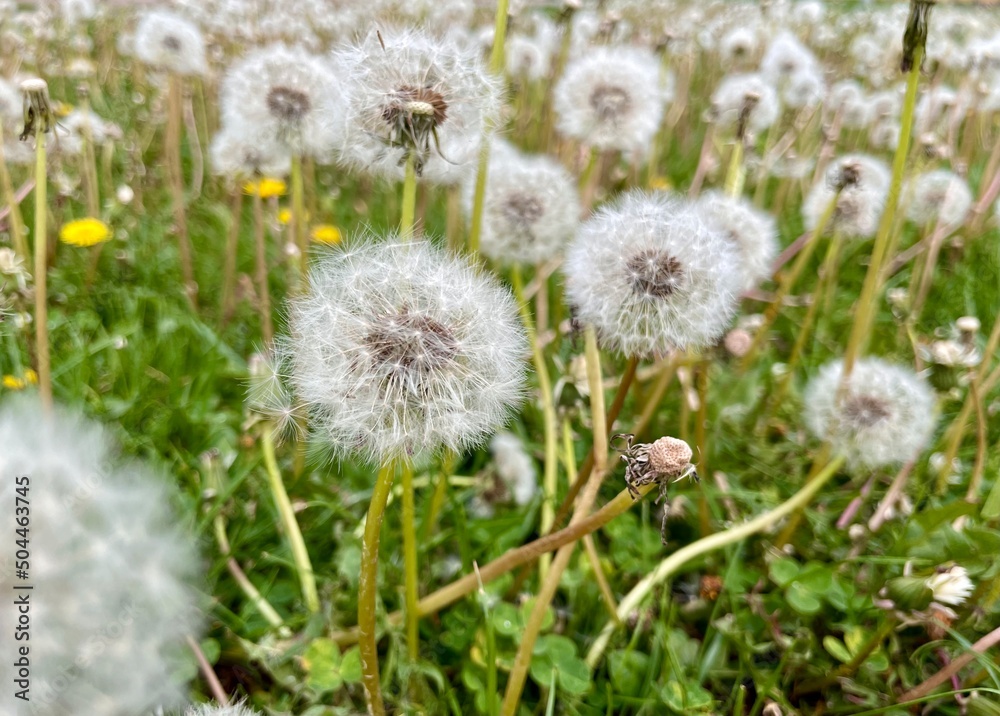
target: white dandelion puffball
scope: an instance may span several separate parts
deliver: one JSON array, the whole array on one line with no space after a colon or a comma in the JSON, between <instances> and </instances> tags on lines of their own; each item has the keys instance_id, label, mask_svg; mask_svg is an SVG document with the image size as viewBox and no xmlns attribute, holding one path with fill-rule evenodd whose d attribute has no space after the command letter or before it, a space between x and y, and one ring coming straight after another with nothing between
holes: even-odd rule
<instances>
[{"instance_id":1,"label":"white dandelion puffball","mask_svg":"<svg viewBox=\"0 0 1000 716\"><path fill-rule=\"evenodd\" d=\"M185 635L197 636L198 622L194 592L187 586L198 566L193 540L183 534L169 508L170 493L165 482L138 465L117 465L110 438L101 426L67 413L45 414L37 403L24 399L6 403L0 410L0 474L0 500L9 509L3 521L11 538L4 541L1 555L13 567L15 560L15 498L20 496L30 503L30 568L28 582L15 581L13 570L0 571L0 589L8 596L17 584L32 584L30 646L32 712L48 716L73 716L83 709L91 716L134 716L155 707L168 708L184 704L183 687L170 679L176 665L169 660L185 650ZM16 676L12 639L10 656L0 662L0 678L9 685ZM5 634L14 634L14 609L0 609L0 626ZM15 482L23 475L28 484Z\"/></svg>"},{"instance_id":2,"label":"white dandelion puffball","mask_svg":"<svg viewBox=\"0 0 1000 716\"><path fill-rule=\"evenodd\" d=\"M184 716L259 716L258 712L242 704L237 704L226 706L222 706L214 704L205 704L195 707L191 707L185 712Z\"/></svg>"},{"instance_id":3,"label":"white dandelion puffball","mask_svg":"<svg viewBox=\"0 0 1000 716\"><path fill-rule=\"evenodd\" d=\"M311 426L321 440L339 453L358 453L381 461L444 447L459 452L480 442L505 420L510 409L520 401L525 375L526 340L512 295L492 278L480 272L465 259L440 251L427 242L365 236L328 255L311 268L309 295L291 302L289 348L292 358L292 381L311 414Z\"/></svg>"},{"instance_id":4,"label":"white dandelion puffball","mask_svg":"<svg viewBox=\"0 0 1000 716\"><path fill-rule=\"evenodd\" d=\"M670 350L707 346L722 336L735 312L743 279L737 247L719 230L707 222L698 206L663 192L651 194L633 190L599 211L582 225L568 248L564 269L567 298L582 322L593 326L603 344L626 355L640 357L665 353Z\"/></svg>"},{"instance_id":5,"label":"white dandelion puffball","mask_svg":"<svg viewBox=\"0 0 1000 716\"><path fill-rule=\"evenodd\" d=\"M554 91L553 105L558 119L558 128L561 133L600 150L615 150L642 155L647 152L660 125L665 105L671 98L670 84L661 77L660 62L649 50L629 46L592 47L568 64Z\"/></svg>"},{"instance_id":6,"label":"white dandelion puffball","mask_svg":"<svg viewBox=\"0 0 1000 716\"><path fill-rule=\"evenodd\" d=\"M395 179L403 179L407 155L413 154L418 175L434 183L456 183L475 170L482 138L500 121L502 83L487 71L478 52L451 39L438 39L418 30L390 30L378 36L374 31L357 44L336 52L334 61L346 84L346 129L340 151L342 160L360 170Z\"/></svg>"},{"instance_id":7,"label":"white dandelion puffball","mask_svg":"<svg viewBox=\"0 0 1000 716\"><path fill-rule=\"evenodd\" d=\"M836 195L838 186L843 186L833 213L826 228L826 232L839 232L844 238L866 238L874 235L883 210L888 190L890 175L889 169L881 160L865 155L848 155L832 162L824 177L814 185L805 199L801 208L806 229L812 232L817 228L823 215Z\"/></svg>"},{"instance_id":8,"label":"white dandelion puffball","mask_svg":"<svg viewBox=\"0 0 1000 716\"><path fill-rule=\"evenodd\" d=\"M520 438L511 432L503 431L495 435L491 441L490 448L498 475L510 492L516 505L526 505L533 499L538 490L537 472L533 459L526 451Z\"/></svg>"},{"instance_id":9,"label":"white dandelion puffball","mask_svg":"<svg viewBox=\"0 0 1000 716\"><path fill-rule=\"evenodd\" d=\"M966 181L953 172L946 170L933 170L919 175L908 181L903 191L903 197L909 197L909 203L906 208L906 216L910 221L921 225L936 221L942 226L956 228L964 222L973 204L973 196Z\"/></svg>"},{"instance_id":10,"label":"white dandelion puffball","mask_svg":"<svg viewBox=\"0 0 1000 716\"><path fill-rule=\"evenodd\" d=\"M537 264L559 255L576 230L581 210L576 181L559 162L546 156L528 156L503 142L495 140L491 149L489 176L484 199L481 239L481 252L491 259L505 264L518 263ZM475 176L465 181L463 197L466 214L471 217L475 190Z\"/></svg>"},{"instance_id":11,"label":"white dandelion puffball","mask_svg":"<svg viewBox=\"0 0 1000 716\"><path fill-rule=\"evenodd\" d=\"M814 435L831 443L835 451L845 456L851 465L874 468L915 459L927 446L936 425L934 392L929 385L908 368L891 364L875 357L856 362L843 392L839 396L844 364L839 360L826 364L809 383L805 396L805 422Z\"/></svg>"},{"instance_id":12,"label":"white dandelion puffball","mask_svg":"<svg viewBox=\"0 0 1000 716\"><path fill-rule=\"evenodd\" d=\"M202 32L196 25L185 18L170 11L158 9L146 12L141 15L135 30L134 45L135 56L141 61L157 69L182 75L204 75L207 70L205 42Z\"/></svg>"},{"instance_id":13,"label":"white dandelion puffball","mask_svg":"<svg viewBox=\"0 0 1000 716\"><path fill-rule=\"evenodd\" d=\"M291 157L288 148L277 141L272 141L256 135L252 128L244 122L234 120L221 129L213 138L210 147L210 160L212 172L217 175L239 178L247 178L259 176L278 177L286 176L290 173Z\"/></svg>"},{"instance_id":14,"label":"white dandelion puffball","mask_svg":"<svg viewBox=\"0 0 1000 716\"><path fill-rule=\"evenodd\" d=\"M711 96L711 110L712 120L726 130L735 130L744 108L750 107L745 121L747 128L755 133L760 133L772 126L779 116L781 107L776 90L757 73L727 75L721 81Z\"/></svg>"},{"instance_id":15,"label":"white dandelion puffball","mask_svg":"<svg viewBox=\"0 0 1000 716\"><path fill-rule=\"evenodd\" d=\"M331 66L323 59L299 47L274 44L251 52L231 66L222 80L220 95L223 126L241 125L252 142L278 143L294 154L308 155L325 161L342 137L344 106L341 85Z\"/></svg>"},{"instance_id":16,"label":"white dandelion puffball","mask_svg":"<svg viewBox=\"0 0 1000 716\"><path fill-rule=\"evenodd\" d=\"M943 604L954 606L958 606L965 602L974 590L974 585L965 568L957 565L941 569L926 580L926 585L932 592L934 601Z\"/></svg>"},{"instance_id":17,"label":"white dandelion puffball","mask_svg":"<svg viewBox=\"0 0 1000 716\"><path fill-rule=\"evenodd\" d=\"M826 106L829 111L839 114L843 127L847 129L860 129L869 126L876 116L875 112L869 97L860 83L853 80L843 80L834 84L827 93Z\"/></svg>"},{"instance_id":18,"label":"white dandelion puffball","mask_svg":"<svg viewBox=\"0 0 1000 716\"><path fill-rule=\"evenodd\" d=\"M812 72L816 70L819 63L812 51L804 45L791 32L781 31L774 38L769 45L761 61L760 68L761 75L774 84L779 85L787 81L794 76L804 72Z\"/></svg>"},{"instance_id":19,"label":"white dandelion puffball","mask_svg":"<svg viewBox=\"0 0 1000 716\"><path fill-rule=\"evenodd\" d=\"M716 226L737 248L740 258L740 271L743 275L742 292L751 290L770 277L772 264L778 252L777 228L774 218L769 214L758 209L749 201L741 197L730 197L722 192L712 190L702 194L698 202L706 221Z\"/></svg>"}]
</instances>

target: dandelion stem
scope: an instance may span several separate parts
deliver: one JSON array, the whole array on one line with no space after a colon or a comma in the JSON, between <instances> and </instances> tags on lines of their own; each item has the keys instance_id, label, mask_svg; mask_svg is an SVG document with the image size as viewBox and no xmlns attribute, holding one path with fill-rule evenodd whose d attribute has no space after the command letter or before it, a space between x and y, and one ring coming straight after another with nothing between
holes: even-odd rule
<instances>
[{"instance_id":1,"label":"dandelion stem","mask_svg":"<svg viewBox=\"0 0 1000 716\"><path fill-rule=\"evenodd\" d=\"M418 612L421 617L429 616L454 603L477 590L480 584L490 582L518 567L535 561L542 555L560 548L598 530L629 509L657 486L650 484L638 488L639 496L634 499L626 488L600 510L576 523L556 532L539 538L529 543L510 550L495 560L479 568L478 574L470 573L424 597L418 603ZM333 639L341 646L347 646L358 642L362 639L360 627L333 634ZM400 624L403 620L403 613L398 611L388 615L387 619L390 624Z\"/></svg>"},{"instance_id":2,"label":"dandelion stem","mask_svg":"<svg viewBox=\"0 0 1000 716\"><path fill-rule=\"evenodd\" d=\"M821 216L814 230L802 249L797 255L789 270L781 278L773 299L765 311L763 323L755 335L752 343L740 365L740 371L745 372L753 362L770 329L780 313L784 298L789 294L817 247L836 210L840 195L839 189L833 197Z\"/></svg>"},{"instance_id":3,"label":"dandelion stem","mask_svg":"<svg viewBox=\"0 0 1000 716\"><path fill-rule=\"evenodd\" d=\"M406 158L405 173L403 189L400 228L401 237L412 237L414 233L416 194L415 154L411 151Z\"/></svg>"},{"instance_id":4,"label":"dandelion stem","mask_svg":"<svg viewBox=\"0 0 1000 716\"><path fill-rule=\"evenodd\" d=\"M237 186L233 192L230 209L231 221L227 237L224 260L223 277L222 302L221 311L224 324L230 320L235 309L235 281L239 235L241 224L243 197L241 189Z\"/></svg>"},{"instance_id":5,"label":"dandelion stem","mask_svg":"<svg viewBox=\"0 0 1000 716\"><path fill-rule=\"evenodd\" d=\"M3 199L9 208L9 223L13 246L19 257L26 262L30 260L30 256L25 236L25 229L20 211L19 203L14 192L13 185L3 153L3 143L0 141L0 188L3 192ZM0 120L0 137L4 137L3 132L2 120Z\"/></svg>"},{"instance_id":6,"label":"dandelion stem","mask_svg":"<svg viewBox=\"0 0 1000 716\"><path fill-rule=\"evenodd\" d=\"M501 709L502 716L515 716L532 657L534 647L547 611L574 550L575 543L569 543L559 549L552 563L550 571L542 581L533 608L525 626L509 677ZM582 493L571 521L571 526L586 518L595 500L607 469L608 441L600 356L594 328L589 326L585 332L585 338L588 381L590 385L591 417L593 424L593 450L595 466Z\"/></svg>"},{"instance_id":7,"label":"dandelion stem","mask_svg":"<svg viewBox=\"0 0 1000 716\"><path fill-rule=\"evenodd\" d=\"M385 709L380 688L377 637L376 613L378 556L382 521L394 478L395 466L389 463L379 471L369 507L363 537L361 568L358 590L358 641L362 667L363 682L368 703L368 711L371 716L385 716Z\"/></svg>"},{"instance_id":8,"label":"dandelion stem","mask_svg":"<svg viewBox=\"0 0 1000 716\"><path fill-rule=\"evenodd\" d=\"M308 247L306 235L306 221L304 203L304 193L302 159L301 154L292 155L291 168L292 216L291 220L294 230L295 243L299 253L298 262L298 293L305 293L308 286Z\"/></svg>"},{"instance_id":9,"label":"dandelion stem","mask_svg":"<svg viewBox=\"0 0 1000 716\"><path fill-rule=\"evenodd\" d=\"M806 506L818 492L837 472L845 460L837 455L819 473L790 498L775 508L745 523L705 537L678 550L661 562L656 569L639 582L619 604L618 617L623 620L645 600L656 586L663 582L685 564L699 556L737 542L773 526L779 519ZM608 621L588 653L586 661L592 669L598 664L616 627L615 621Z\"/></svg>"},{"instance_id":10,"label":"dandelion stem","mask_svg":"<svg viewBox=\"0 0 1000 716\"><path fill-rule=\"evenodd\" d=\"M863 283L843 360L843 381L848 380L858 357L863 351L870 333L876 306L876 295L880 286L880 277L892 233L896 209L898 205L910 142L924 47L920 43L914 48L913 63L910 67L902 113L899 139L893 163L893 169L885 205L878 228L868 269Z\"/></svg>"},{"instance_id":11,"label":"dandelion stem","mask_svg":"<svg viewBox=\"0 0 1000 716\"><path fill-rule=\"evenodd\" d=\"M258 307L261 318L262 334L266 345L270 345L273 338L273 328L268 281L268 269L266 251L266 230L263 212L263 203L258 184L254 189L253 203L255 253L255 272L258 295Z\"/></svg>"},{"instance_id":12,"label":"dandelion stem","mask_svg":"<svg viewBox=\"0 0 1000 716\"><path fill-rule=\"evenodd\" d=\"M311 613L317 613L320 608L314 573L304 541L280 473L275 454L274 439L274 428L269 424L264 424L261 437L264 460L271 490L291 548L306 606Z\"/></svg>"},{"instance_id":13,"label":"dandelion stem","mask_svg":"<svg viewBox=\"0 0 1000 716\"><path fill-rule=\"evenodd\" d=\"M541 510L540 529L543 534L551 531L555 521L555 505L558 476L557 454L558 450L557 433L557 420L553 396L552 384L543 350L539 343L528 303L525 299L523 279L520 264L515 264L511 272L512 285L532 351L533 360L538 381L543 415L545 455L543 469L543 501ZM548 570L548 559L543 562L541 570L543 574Z\"/></svg>"},{"instance_id":14,"label":"dandelion stem","mask_svg":"<svg viewBox=\"0 0 1000 716\"><path fill-rule=\"evenodd\" d=\"M183 168L181 155L182 113L182 77L172 73L168 80L168 110L166 136L167 165L172 195L173 210L176 227L185 294L192 308L197 312L197 301L198 287L194 276L192 248L187 226L183 180Z\"/></svg>"},{"instance_id":15,"label":"dandelion stem","mask_svg":"<svg viewBox=\"0 0 1000 716\"><path fill-rule=\"evenodd\" d=\"M633 431L637 437L643 436L651 420L676 371L677 365L677 359L673 355L665 361L643 408L643 412L633 427Z\"/></svg>"},{"instance_id":16,"label":"dandelion stem","mask_svg":"<svg viewBox=\"0 0 1000 716\"><path fill-rule=\"evenodd\" d=\"M743 155L744 151L742 138L738 136L733 147L727 171L725 182L725 191L728 196L734 198L738 197L742 194L745 177L745 173L743 169Z\"/></svg>"},{"instance_id":17,"label":"dandelion stem","mask_svg":"<svg viewBox=\"0 0 1000 716\"><path fill-rule=\"evenodd\" d=\"M412 466L408 460L403 460L401 467L403 521L402 525L404 553L405 603L406 626L408 655L413 662L419 658L419 616L417 607L418 597L418 561L415 522L415 504Z\"/></svg>"},{"instance_id":18,"label":"dandelion stem","mask_svg":"<svg viewBox=\"0 0 1000 716\"><path fill-rule=\"evenodd\" d=\"M36 346L38 366L39 388L43 406L47 410L51 410L53 402L47 310L47 201L47 172L45 138L45 132L39 127L36 132L35 201L34 261Z\"/></svg>"}]
</instances>

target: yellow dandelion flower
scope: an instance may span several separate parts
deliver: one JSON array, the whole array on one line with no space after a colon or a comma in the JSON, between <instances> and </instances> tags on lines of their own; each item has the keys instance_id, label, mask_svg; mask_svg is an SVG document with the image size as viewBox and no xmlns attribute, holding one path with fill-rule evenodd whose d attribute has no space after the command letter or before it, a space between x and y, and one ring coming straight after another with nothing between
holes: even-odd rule
<instances>
[{"instance_id":1,"label":"yellow dandelion flower","mask_svg":"<svg viewBox=\"0 0 1000 716\"><path fill-rule=\"evenodd\" d=\"M286 208L281 208L278 213L278 220L282 225L286 225L290 222L292 217L292 213L290 209Z\"/></svg>"},{"instance_id":2,"label":"yellow dandelion flower","mask_svg":"<svg viewBox=\"0 0 1000 716\"><path fill-rule=\"evenodd\" d=\"M2 386L7 389L12 390L20 390L24 388L26 384L25 384L24 380L13 375L4 375L2 379Z\"/></svg>"},{"instance_id":3,"label":"yellow dandelion flower","mask_svg":"<svg viewBox=\"0 0 1000 716\"><path fill-rule=\"evenodd\" d=\"M24 379L28 385L36 385L38 382L38 376L36 372L32 369L29 368L24 371Z\"/></svg>"},{"instance_id":4,"label":"yellow dandelion flower","mask_svg":"<svg viewBox=\"0 0 1000 716\"><path fill-rule=\"evenodd\" d=\"M108 240L112 237L109 227L100 220L92 218L84 218L66 223L60 229L60 240L68 244L81 247L90 247Z\"/></svg>"},{"instance_id":5,"label":"yellow dandelion flower","mask_svg":"<svg viewBox=\"0 0 1000 716\"><path fill-rule=\"evenodd\" d=\"M288 192L286 182L279 178L264 177L256 181L246 182L243 186L244 193L252 195L259 194L261 198L265 199L284 195Z\"/></svg>"},{"instance_id":6,"label":"yellow dandelion flower","mask_svg":"<svg viewBox=\"0 0 1000 716\"><path fill-rule=\"evenodd\" d=\"M672 183L667 178L660 176L656 176L650 182L650 189L661 191L670 191L672 188Z\"/></svg>"},{"instance_id":7,"label":"yellow dandelion flower","mask_svg":"<svg viewBox=\"0 0 1000 716\"><path fill-rule=\"evenodd\" d=\"M326 244L336 244L340 242L342 238L341 232L338 227L328 224L321 224L312 228L310 236L313 241Z\"/></svg>"}]
</instances>

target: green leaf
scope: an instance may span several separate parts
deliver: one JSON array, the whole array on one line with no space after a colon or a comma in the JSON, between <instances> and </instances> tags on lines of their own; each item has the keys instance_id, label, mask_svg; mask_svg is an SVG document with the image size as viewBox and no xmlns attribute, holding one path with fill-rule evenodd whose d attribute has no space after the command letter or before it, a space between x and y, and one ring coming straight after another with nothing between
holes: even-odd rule
<instances>
[{"instance_id":1,"label":"green leaf","mask_svg":"<svg viewBox=\"0 0 1000 716\"><path fill-rule=\"evenodd\" d=\"M818 613L822 605L819 597L802 584L797 582L793 582L786 591L786 598L789 604L797 613L808 616Z\"/></svg>"},{"instance_id":2,"label":"green leaf","mask_svg":"<svg viewBox=\"0 0 1000 716\"><path fill-rule=\"evenodd\" d=\"M491 617L496 632L505 636L514 636L523 632L523 622L521 614L515 606L506 602L500 602L494 608Z\"/></svg>"},{"instance_id":3,"label":"green leaf","mask_svg":"<svg viewBox=\"0 0 1000 716\"><path fill-rule=\"evenodd\" d=\"M780 587L784 588L796 578L800 571L800 567L796 561L788 558L783 558L777 560L770 565L769 572L772 580Z\"/></svg>"},{"instance_id":4,"label":"green leaf","mask_svg":"<svg viewBox=\"0 0 1000 716\"><path fill-rule=\"evenodd\" d=\"M341 665L341 677L345 683L352 684L361 683L362 679L362 668L359 648L356 645L343 654Z\"/></svg>"},{"instance_id":5,"label":"green leaf","mask_svg":"<svg viewBox=\"0 0 1000 716\"><path fill-rule=\"evenodd\" d=\"M340 688L344 682L341 675L342 658L339 648L335 642L326 638L319 638L312 641L301 658L301 663L308 676L306 682L309 687L318 692L334 691Z\"/></svg>"},{"instance_id":6,"label":"green leaf","mask_svg":"<svg viewBox=\"0 0 1000 716\"><path fill-rule=\"evenodd\" d=\"M640 652L624 650L618 650L611 653L608 658L611 682L616 691L627 696L639 696L649 668L649 656Z\"/></svg>"},{"instance_id":7,"label":"green leaf","mask_svg":"<svg viewBox=\"0 0 1000 716\"><path fill-rule=\"evenodd\" d=\"M847 663L851 661L852 657L851 653L845 645L845 644L835 637L831 636L826 636L823 640L823 645L827 652L843 663Z\"/></svg>"}]
</instances>

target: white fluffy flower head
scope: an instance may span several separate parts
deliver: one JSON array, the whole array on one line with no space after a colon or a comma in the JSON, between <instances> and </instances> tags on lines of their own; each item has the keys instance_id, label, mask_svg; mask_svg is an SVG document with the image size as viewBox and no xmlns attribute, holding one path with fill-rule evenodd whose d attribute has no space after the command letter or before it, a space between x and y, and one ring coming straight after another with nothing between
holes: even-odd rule
<instances>
[{"instance_id":1,"label":"white fluffy flower head","mask_svg":"<svg viewBox=\"0 0 1000 716\"><path fill-rule=\"evenodd\" d=\"M532 500L538 489L537 471L533 460L527 452L520 438L511 432L503 431L494 436L490 444L490 449L494 459L497 473L510 492L516 504L523 505L527 504Z\"/></svg>"},{"instance_id":2,"label":"white fluffy flower head","mask_svg":"<svg viewBox=\"0 0 1000 716\"><path fill-rule=\"evenodd\" d=\"M498 121L501 104L501 86L499 80L488 73L476 51L452 40L435 38L418 30L371 32L359 43L336 53L335 61L347 84L346 132L341 150L343 159L362 170L397 179L402 178L407 155L413 153L418 174L433 182L452 183L473 170L483 134Z\"/></svg>"},{"instance_id":3,"label":"white fluffy flower head","mask_svg":"<svg viewBox=\"0 0 1000 716\"><path fill-rule=\"evenodd\" d=\"M195 707L191 707L186 711L184 716L259 716L258 712L250 708L243 704L235 704L227 706L222 706L214 704L205 704Z\"/></svg>"},{"instance_id":4,"label":"white fluffy flower head","mask_svg":"<svg viewBox=\"0 0 1000 716\"><path fill-rule=\"evenodd\" d=\"M754 207L751 202L741 197L735 198L718 191L707 191L697 200L706 220L715 226L733 241L740 255L740 270L743 276L742 291L751 290L770 277L772 263L778 251L776 222L772 216Z\"/></svg>"},{"instance_id":5,"label":"white fluffy flower head","mask_svg":"<svg viewBox=\"0 0 1000 716\"><path fill-rule=\"evenodd\" d=\"M569 248L564 269L567 297L582 323L593 325L604 345L630 356L646 356L684 348L706 346L719 338L734 315L742 282L737 247L720 231L706 222L697 206L668 194L633 191L622 196L612 206L604 207L582 225Z\"/></svg>"},{"instance_id":6,"label":"white fluffy flower head","mask_svg":"<svg viewBox=\"0 0 1000 716\"><path fill-rule=\"evenodd\" d=\"M248 134L250 141L281 144L294 154L305 154L324 160L340 140L343 129L342 119L344 111L341 86L333 70L325 60L298 47L275 44L251 52L231 66L223 79L220 94L224 126L241 125Z\"/></svg>"},{"instance_id":7,"label":"white fluffy flower head","mask_svg":"<svg viewBox=\"0 0 1000 716\"><path fill-rule=\"evenodd\" d=\"M636 46L594 47L570 62L555 89L553 102L560 132L599 150L616 150L644 155L660 125L665 103L670 99L671 91L661 80L660 63L651 52Z\"/></svg>"},{"instance_id":8,"label":"white fluffy flower head","mask_svg":"<svg viewBox=\"0 0 1000 716\"><path fill-rule=\"evenodd\" d=\"M825 365L807 387L805 398L805 419L809 428L818 438L829 440L836 451L844 455L852 465L872 468L913 460L927 447L936 423L934 394L929 385L908 368L891 364L875 357L856 362L841 396L843 362L838 360Z\"/></svg>"},{"instance_id":9,"label":"white fluffy flower head","mask_svg":"<svg viewBox=\"0 0 1000 716\"><path fill-rule=\"evenodd\" d=\"M82 704L91 716L133 716L158 706L169 707L183 703L182 686L172 682L170 657L184 649L184 636L198 633L193 590L187 584L198 564L192 541L182 534L168 506L171 498L165 482L138 465L117 465L111 443L102 427L70 414L47 415L32 401L19 400L0 407L0 473L0 501L11 510L8 523L14 532L15 476L26 476L31 484L20 495L30 501L31 578L33 628L31 633L32 701L44 716L71 716L80 712ZM13 634L14 610L0 610L0 626L5 634ZM9 685L14 677L13 657L0 662L0 677ZM14 573L0 571L0 590L13 595ZM0 557L14 565L14 538L5 540Z\"/></svg>"},{"instance_id":10,"label":"white fluffy flower head","mask_svg":"<svg viewBox=\"0 0 1000 716\"><path fill-rule=\"evenodd\" d=\"M780 113L780 102L774 87L763 79L758 73L730 74L723 78L711 96L711 117L720 127L735 131L741 120L745 121L746 128L757 134L769 128L777 120Z\"/></svg>"},{"instance_id":11,"label":"white fluffy flower head","mask_svg":"<svg viewBox=\"0 0 1000 716\"><path fill-rule=\"evenodd\" d=\"M135 31L135 55L143 62L161 70L183 75L204 75L207 70L204 36L196 25L185 18L170 11L157 9L142 13Z\"/></svg>"},{"instance_id":12,"label":"white fluffy flower head","mask_svg":"<svg viewBox=\"0 0 1000 716\"><path fill-rule=\"evenodd\" d=\"M576 182L560 163L544 155L529 156L504 143L495 140L492 148L482 225L481 248L484 255L497 262L536 264L559 255L573 234L579 222L580 204ZM463 197L466 211L471 216L475 187L474 177L470 177L465 184Z\"/></svg>"},{"instance_id":13,"label":"white fluffy flower head","mask_svg":"<svg viewBox=\"0 0 1000 716\"><path fill-rule=\"evenodd\" d=\"M424 241L406 242L393 235L380 242L369 236L353 242L317 262L310 273L310 294L293 302L290 307L292 378L300 397L309 407L313 429L323 441L339 453L357 452L380 461L444 447L458 452L480 442L505 420L510 408L520 401L525 373L526 342L511 293L463 259L440 251Z\"/></svg>"},{"instance_id":14,"label":"white fluffy flower head","mask_svg":"<svg viewBox=\"0 0 1000 716\"><path fill-rule=\"evenodd\" d=\"M934 221L945 227L956 228L964 222L973 203L973 196L966 181L953 172L946 170L933 170L919 175L911 180L902 195L911 197L906 210L907 219L921 225Z\"/></svg>"},{"instance_id":15,"label":"white fluffy flower head","mask_svg":"<svg viewBox=\"0 0 1000 716\"><path fill-rule=\"evenodd\" d=\"M888 167L881 160L865 155L849 155L834 161L826 171L826 176L813 186L801 206L806 229L812 231L816 229L824 213L837 194L838 187L842 187L834 212L826 228L827 232L839 232L844 238L867 238L874 234L881 216L888 190L890 174Z\"/></svg>"},{"instance_id":16,"label":"white fluffy flower head","mask_svg":"<svg viewBox=\"0 0 1000 716\"><path fill-rule=\"evenodd\" d=\"M291 157L287 147L274 140L270 140L258 135L251 126L242 121L233 119L213 137L210 149L211 168L215 174L236 178L247 178L259 176L268 176L272 177L287 176L290 170Z\"/></svg>"}]
</instances>

